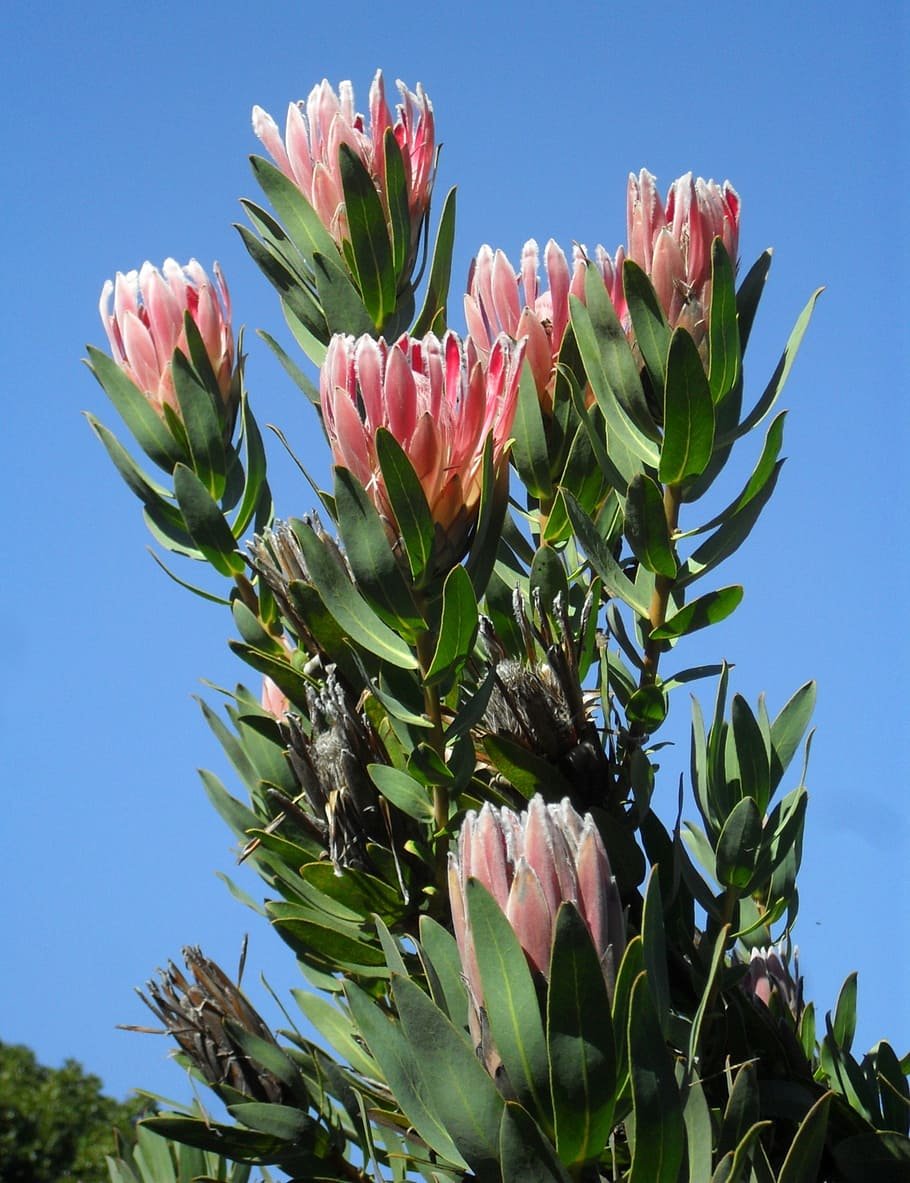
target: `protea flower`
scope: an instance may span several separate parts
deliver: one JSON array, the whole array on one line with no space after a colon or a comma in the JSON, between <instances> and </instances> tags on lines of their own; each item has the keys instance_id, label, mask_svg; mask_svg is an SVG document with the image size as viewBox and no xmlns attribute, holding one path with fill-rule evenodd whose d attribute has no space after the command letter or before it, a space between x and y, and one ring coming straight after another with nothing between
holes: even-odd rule
<instances>
[{"instance_id":1,"label":"protea flower","mask_svg":"<svg viewBox=\"0 0 910 1183\"><path fill-rule=\"evenodd\" d=\"M734 265L737 259L739 228L740 198L727 180L721 185L712 180L694 179L690 172L672 183L663 204L656 188L656 179L644 168L638 176L629 174L627 212L628 243L627 257L637 263L650 277L669 324L686 328L699 345L704 340L711 295L711 251L714 238L720 237ZM622 319L626 311L623 305L617 309Z\"/></svg>"},{"instance_id":2,"label":"protea flower","mask_svg":"<svg viewBox=\"0 0 910 1183\"><path fill-rule=\"evenodd\" d=\"M433 107L419 83L415 94L399 81L398 86L402 98L394 123L385 96L382 72L378 71L370 88L369 103L370 122L368 130L363 115L356 111L352 83L341 82L337 95L326 79L312 89L306 102L292 103L288 109L284 141L273 118L257 105L251 112L254 132L287 178L296 184L340 248L348 233L339 159L340 145L347 144L360 158L376 186L390 225L391 221L384 136L391 128L403 159L411 230L410 264L416 253L421 227L428 208L434 177L436 152Z\"/></svg>"},{"instance_id":3,"label":"protea flower","mask_svg":"<svg viewBox=\"0 0 910 1183\"><path fill-rule=\"evenodd\" d=\"M551 238L543 253L548 288L542 292L539 270L539 252L537 242L531 238L523 247L520 274L516 273L503 251L483 245L471 265L464 305L469 334L482 358L486 359L497 336L502 332L515 339L527 338L527 362L531 369L542 408L547 413L551 412L556 363L569 320L569 294L584 300L585 248L575 247L571 274L564 251ZM614 287L621 293L621 268L618 276L600 267L608 293L614 298Z\"/></svg>"},{"instance_id":4,"label":"protea flower","mask_svg":"<svg viewBox=\"0 0 910 1183\"><path fill-rule=\"evenodd\" d=\"M420 340L404 335L393 344L366 336L335 335L329 345L320 378L321 404L325 426L335 461L350 470L367 491L395 539L398 533L377 458L376 435L379 428L388 429L407 455L419 479L446 556L456 562L464 552L476 514L481 491L483 450L488 436L492 436L494 468L501 468L515 412L524 343L514 344L502 335L493 345L487 365L483 367L470 340L463 344L457 335L448 331L441 341L431 334Z\"/></svg>"},{"instance_id":5,"label":"protea flower","mask_svg":"<svg viewBox=\"0 0 910 1183\"><path fill-rule=\"evenodd\" d=\"M234 350L229 292L218 264L214 265L214 284L195 258L183 267L169 257L160 271L147 261L138 272L117 273L115 281L105 281L100 300L100 313L115 361L161 415L166 404L179 414L172 373L172 361L176 349L188 355L184 316L188 312L199 331L218 384L218 389L226 407L233 403Z\"/></svg>"},{"instance_id":6,"label":"protea flower","mask_svg":"<svg viewBox=\"0 0 910 1183\"><path fill-rule=\"evenodd\" d=\"M619 895L603 843L590 815L580 816L568 800L549 805L537 794L522 814L485 804L479 813L468 812L459 835L456 854L449 855L449 888L455 936L475 1014L471 1024L480 1019L483 994L466 902L467 880L475 878L489 891L509 920L532 968L547 977L557 911L564 900L575 904L590 933L610 992L625 943L624 921Z\"/></svg>"},{"instance_id":7,"label":"protea flower","mask_svg":"<svg viewBox=\"0 0 910 1183\"><path fill-rule=\"evenodd\" d=\"M798 1022L803 1008L803 981L798 968L798 955L794 955L794 973L789 968L789 950L778 945L764 948L752 948L748 970L741 984L746 993L779 1015L788 1013Z\"/></svg>"}]
</instances>

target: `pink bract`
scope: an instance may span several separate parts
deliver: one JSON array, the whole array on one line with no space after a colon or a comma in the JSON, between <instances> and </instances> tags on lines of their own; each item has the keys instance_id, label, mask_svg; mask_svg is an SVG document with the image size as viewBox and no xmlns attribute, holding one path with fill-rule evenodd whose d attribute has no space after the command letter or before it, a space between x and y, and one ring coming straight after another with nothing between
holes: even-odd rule
<instances>
[{"instance_id":1,"label":"pink bract","mask_svg":"<svg viewBox=\"0 0 910 1183\"><path fill-rule=\"evenodd\" d=\"M188 354L184 316L188 312L198 328L225 404L231 401L234 355L229 292L218 264L214 265L214 283L195 259L183 266L169 257L160 271L147 261L138 272L117 273L115 280L104 282L100 301L100 313L114 359L159 413L168 405L179 415L172 374L172 362L175 350Z\"/></svg>"}]
</instances>

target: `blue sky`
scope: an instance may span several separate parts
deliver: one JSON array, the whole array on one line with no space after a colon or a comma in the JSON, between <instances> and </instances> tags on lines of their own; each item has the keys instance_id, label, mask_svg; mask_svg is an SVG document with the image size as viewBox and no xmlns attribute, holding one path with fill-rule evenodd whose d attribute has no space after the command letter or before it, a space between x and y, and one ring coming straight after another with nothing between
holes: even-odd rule
<instances>
[{"instance_id":1,"label":"blue sky","mask_svg":"<svg viewBox=\"0 0 910 1183\"><path fill-rule=\"evenodd\" d=\"M257 882L234 868L228 833L205 800L195 768L228 773L190 696L248 676L227 649L228 615L181 592L150 561L138 505L116 476L79 413L87 408L113 428L117 417L80 361L86 343L104 343L96 308L102 281L147 259L220 260L232 290L236 321L287 338L274 299L231 228L241 195L256 196L246 157L258 148L248 118L255 102L277 116L321 79L352 79L363 101L375 69L427 87L443 146L437 192L460 186L452 321L461 328L458 296L472 253L485 240L517 259L526 237L615 246L624 239L625 176L645 165L666 185L685 170L732 181L743 199L741 251L745 266L770 244L776 255L746 374L756 396L810 291L827 286L786 393L788 462L774 499L745 549L724 567L724 582L744 582L746 601L726 624L687 642L691 661L734 660L736 688L753 700L764 688L774 711L810 676L820 680L798 938L808 993L824 1012L850 969L860 970L860 1046L886 1036L902 1054L910 1043L907 862L910 851L907 742L906 354L907 10L897 2L744 6L588 3L477 3L234 3L37 3L9 8L0 59L7 168L2 334L6 419L0 447L11 509L0 598L0 715L3 798L1 1040L26 1042L49 1064L74 1055L120 1096L136 1085L186 1098L188 1082L166 1059L167 1042L115 1031L115 1024L147 1021L132 989L189 942L232 968L245 931L250 933L246 985L273 1021L277 1010L255 978L261 970L281 997L300 982L291 953L215 877L220 869L255 891ZM328 466L312 413L251 330L247 376L260 422L278 422L318 475ZM273 481L282 516L306 512L313 496L275 447ZM666 802L685 760L686 701L675 702L681 748L667 757Z\"/></svg>"}]
</instances>

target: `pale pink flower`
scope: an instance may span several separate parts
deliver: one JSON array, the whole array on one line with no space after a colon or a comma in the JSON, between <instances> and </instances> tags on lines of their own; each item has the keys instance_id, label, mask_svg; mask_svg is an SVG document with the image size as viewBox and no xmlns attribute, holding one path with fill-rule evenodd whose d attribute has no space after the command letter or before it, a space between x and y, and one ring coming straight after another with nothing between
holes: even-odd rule
<instances>
[{"instance_id":1,"label":"pale pink flower","mask_svg":"<svg viewBox=\"0 0 910 1183\"><path fill-rule=\"evenodd\" d=\"M391 345L383 339L336 334L331 340L321 372L320 387L323 418L335 461L348 469L363 485L394 535L397 531L377 458L376 433L380 427L387 429L406 453L422 486L433 520L447 537L451 550L460 552L475 518L481 492L483 451L487 437L492 436L494 466L498 470L503 462L515 412L524 346L500 337L493 345L487 366L482 366L471 342L464 343L451 331L440 340L431 333L421 340L404 335Z\"/></svg>"},{"instance_id":2,"label":"pale pink flower","mask_svg":"<svg viewBox=\"0 0 910 1183\"><path fill-rule=\"evenodd\" d=\"M551 238L543 254L548 288L541 290L538 243L532 239L523 246L520 273L516 273L503 251L483 245L471 265L464 305L468 330L482 358L486 359L497 335L505 333L514 339L527 338L527 359L543 410L550 413L556 376L555 367L569 321L569 298L572 294L585 302L585 258L584 247L575 246L571 274L564 251ZM599 246L596 261L611 299L622 296L621 263L617 274L608 255ZM601 265L603 256L608 266Z\"/></svg>"},{"instance_id":3,"label":"pale pink flower","mask_svg":"<svg viewBox=\"0 0 910 1183\"><path fill-rule=\"evenodd\" d=\"M748 970L741 983L743 990L776 1013L783 1014L786 1010L798 1023L803 1007L803 980L798 969L798 952L793 956L794 968L792 973L789 964L789 947L773 945L765 948L756 947L751 950Z\"/></svg>"},{"instance_id":4,"label":"pale pink flower","mask_svg":"<svg viewBox=\"0 0 910 1183\"><path fill-rule=\"evenodd\" d=\"M505 807L498 808L486 803L479 813L468 812L459 835L456 854L449 855L449 886L454 930L468 988L476 1008L482 1006L483 994L466 899L467 880L475 878L491 894L511 924L532 968L547 977L556 918L561 902L571 901L577 908L588 929L611 993L625 943L624 921L618 891L600 835L590 815L580 816L567 799L548 806L538 794L520 815Z\"/></svg>"},{"instance_id":5,"label":"pale pink flower","mask_svg":"<svg viewBox=\"0 0 910 1183\"><path fill-rule=\"evenodd\" d=\"M214 284L194 258L183 267L169 257L160 271L147 261L138 272L117 273L115 281L105 281L100 300L100 313L114 359L159 413L168 405L179 415L172 374L172 361L176 349L188 356L184 316L188 311L198 329L217 380L219 390L226 406L232 401L234 354L229 293L218 263L214 265Z\"/></svg>"},{"instance_id":6,"label":"pale pink flower","mask_svg":"<svg viewBox=\"0 0 910 1183\"><path fill-rule=\"evenodd\" d=\"M415 254L420 231L429 203L435 171L436 152L433 107L419 83L415 94L398 81L402 102L398 105L394 122L385 97L382 73L378 70L369 92L369 129L362 114L356 111L352 83L341 82L337 95L326 79L312 89L306 101L289 104L284 140L273 118L258 105L252 111L253 130L285 176L296 184L339 246L348 236L339 155L340 146L345 143L357 154L375 183L388 220L389 214L384 136L391 127L402 156L407 185L411 227L411 262Z\"/></svg>"},{"instance_id":7,"label":"pale pink flower","mask_svg":"<svg viewBox=\"0 0 910 1183\"><path fill-rule=\"evenodd\" d=\"M637 177L630 173L627 202L628 258L635 262L649 275L669 324L686 328L698 344L705 338L711 294L711 254L713 239L720 237L735 267L737 259L740 210L740 198L727 180L721 185L711 180L695 179L688 173L671 184L664 204L656 188L656 179L644 168Z\"/></svg>"}]
</instances>

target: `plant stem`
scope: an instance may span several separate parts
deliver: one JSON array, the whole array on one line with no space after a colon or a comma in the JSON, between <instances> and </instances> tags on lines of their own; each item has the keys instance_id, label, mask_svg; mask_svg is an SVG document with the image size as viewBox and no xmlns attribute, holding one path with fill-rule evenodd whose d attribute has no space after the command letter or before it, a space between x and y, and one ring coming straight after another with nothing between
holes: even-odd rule
<instances>
[{"instance_id":1,"label":"plant stem","mask_svg":"<svg viewBox=\"0 0 910 1183\"><path fill-rule=\"evenodd\" d=\"M436 688L427 682L426 673L430 667L435 646L435 638L430 630L422 633L417 640L417 654L423 683L425 712L431 724L430 744L443 762L445 762L445 743L440 700ZM433 799L434 825L437 833L441 833L448 823L449 811L449 795L447 786L443 784L433 785ZM446 852L444 844L439 843L437 855L437 878L441 887L444 882L446 871L445 856Z\"/></svg>"},{"instance_id":2,"label":"plant stem","mask_svg":"<svg viewBox=\"0 0 910 1183\"><path fill-rule=\"evenodd\" d=\"M658 573L655 577L655 583L649 610L649 623L652 631L665 624L670 595L675 579ZM681 485L669 485L665 487L663 501L668 530L672 545L673 536L677 530L681 500ZM645 646L643 657L643 666L639 686L656 683L662 642L649 639Z\"/></svg>"}]
</instances>

